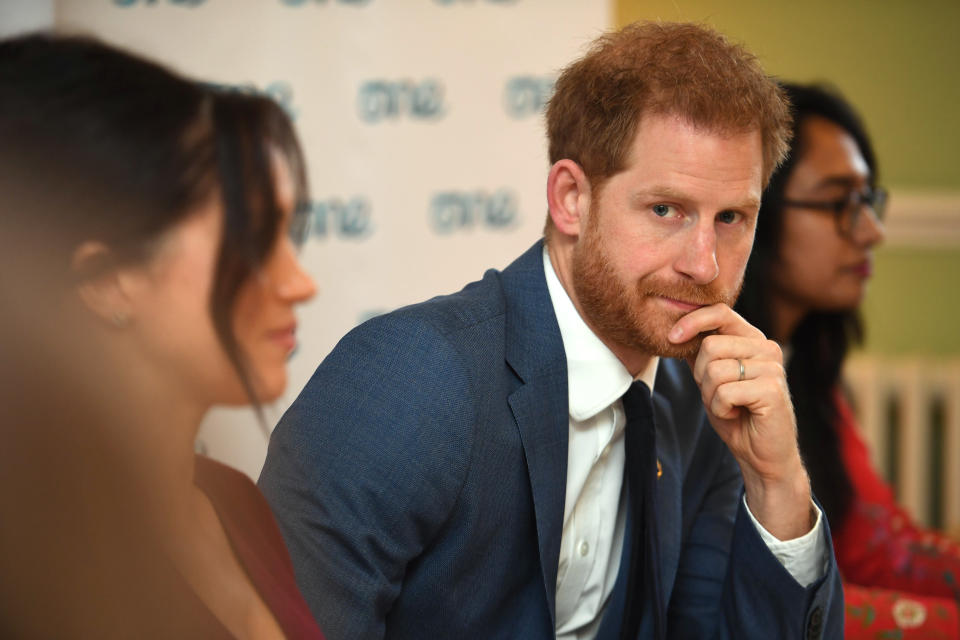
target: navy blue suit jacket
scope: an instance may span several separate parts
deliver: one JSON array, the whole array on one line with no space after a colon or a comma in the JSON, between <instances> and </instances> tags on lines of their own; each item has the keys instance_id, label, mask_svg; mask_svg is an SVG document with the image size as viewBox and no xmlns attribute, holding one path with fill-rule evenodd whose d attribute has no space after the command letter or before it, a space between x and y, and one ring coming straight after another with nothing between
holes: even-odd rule
<instances>
[{"instance_id":1,"label":"navy blue suit jacket","mask_svg":"<svg viewBox=\"0 0 960 640\"><path fill-rule=\"evenodd\" d=\"M502 272L490 271L458 293L433 299L368 321L345 336L319 367L273 433L260 485L273 508L292 555L300 588L330 640L380 638L520 638L526 640L554 638L555 592L565 495L568 429L567 371L562 341L545 282L540 242ZM741 505L742 481L734 459L706 421L698 390L684 362L662 360L655 385L658 452L664 470L659 486L660 563L668 608L668 635L672 638L773 638L842 637L842 594L832 556L825 578L808 588L801 587L768 551ZM650 636L650 615L645 615L640 636Z\"/></svg>"}]
</instances>

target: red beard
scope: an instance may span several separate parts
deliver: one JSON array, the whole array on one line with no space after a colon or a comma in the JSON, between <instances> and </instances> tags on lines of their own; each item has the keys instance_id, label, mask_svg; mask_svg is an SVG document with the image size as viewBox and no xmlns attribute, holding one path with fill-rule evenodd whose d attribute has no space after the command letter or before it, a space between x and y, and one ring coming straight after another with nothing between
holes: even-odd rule
<instances>
[{"instance_id":1,"label":"red beard","mask_svg":"<svg viewBox=\"0 0 960 640\"><path fill-rule=\"evenodd\" d=\"M632 288L615 274L596 229L596 212L590 218L586 233L574 250L572 266L573 287L588 324L603 339L641 352L665 357L686 358L697 353L705 334L700 334L685 343L673 344L667 338L668 331L686 312L669 312L655 299L662 297L700 305L723 303L732 307L739 293L742 279L735 290L724 291L714 284L699 285L683 280L669 281L651 274L640 278Z\"/></svg>"}]
</instances>

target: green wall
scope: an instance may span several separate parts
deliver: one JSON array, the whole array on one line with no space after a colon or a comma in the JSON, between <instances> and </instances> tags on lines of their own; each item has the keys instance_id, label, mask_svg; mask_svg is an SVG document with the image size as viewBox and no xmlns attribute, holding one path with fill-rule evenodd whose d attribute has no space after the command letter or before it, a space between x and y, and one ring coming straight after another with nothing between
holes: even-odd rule
<instances>
[{"instance_id":1,"label":"green wall","mask_svg":"<svg viewBox=\"0 0 960 640\"><path fill-rule=\"evenodd\" d=\"M936 357L960 356L960 333L956 320L960 315L960 301L958 279L960 275L960 252L956 249L930 249L924 250L890 247L878 251L873 282L863 309L867 328L867 351L887 354L919 354Z\"/></svg>"},{"instance_id":2,"label":"green wall","mask_svg":"<svg viewBox=\"0 0 960 640\"><path fill-rule=\"evenodd\" d=\"M881 182L889 186L895 199L898 190L955 192L960 203L960 44L960 2L953 0L907 2L900 0L864 0L787 2L783 0L646 0L615 0L615 21L618 26L639 19L686 20L708 23L755 52L771 75L797 81L827 81L840 88L862 114L878 151ZM933 249L887 246L877 250L875 275L864 309L868 332L867 351L886 354L960 355L960 334L951 319L960 317L960 285L960 247Z\"/></svg>"}]
</instances>

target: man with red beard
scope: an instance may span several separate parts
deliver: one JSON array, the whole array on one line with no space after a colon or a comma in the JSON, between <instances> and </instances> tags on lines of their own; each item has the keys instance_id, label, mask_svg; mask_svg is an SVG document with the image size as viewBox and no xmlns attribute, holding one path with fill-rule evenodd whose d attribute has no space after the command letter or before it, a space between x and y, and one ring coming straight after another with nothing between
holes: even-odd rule
<instances>
[{"instance_id":1,"label":"man with red beard","mask_svg":"<svg viewBox=\"0 0 960 640\"><path fill-rule=\"evenodd\" d=\"M260 483L281 523L304 595L330 638L821 638L842 634L842 596L825 521L814 502L797 446L796 429L779 348L732 311L750 252L762 188L786 151L790 114L781 93L748 52L700 25L646 23L603 36L560 76L546 114L551 157L546 236L502 272L492 271L462 291L376 318L349 333L323 363L274 432Z\"/></svg>"}]
</instances>

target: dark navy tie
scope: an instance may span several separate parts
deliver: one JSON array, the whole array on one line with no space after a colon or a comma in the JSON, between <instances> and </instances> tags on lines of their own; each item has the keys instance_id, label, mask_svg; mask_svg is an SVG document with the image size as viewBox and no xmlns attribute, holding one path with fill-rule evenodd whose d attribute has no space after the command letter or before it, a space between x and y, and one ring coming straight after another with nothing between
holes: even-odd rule
<instances>
[{"instance_id":1,"label":"dark navy tie","mask_svg":"<svg viewBox=\"0 0 960 640\"><path fill-rule=\"evenodd\" d=\"M636 380L622 398L626 418L625 437L625 471L631 508L634 516L631 540L624 542L632 544L626 602L621 635L622 640L636 640L645 604L649 604L653 617L654 639L661 640L665 638L665 627L662 589L660 584L659 549L656 510L658 471L656 448L656 429L650 388L642 382Z\"/></svg>"}]
</instances>

